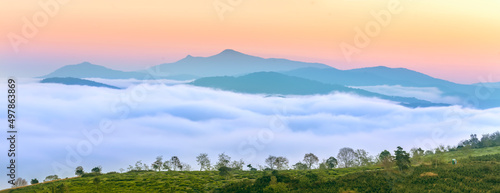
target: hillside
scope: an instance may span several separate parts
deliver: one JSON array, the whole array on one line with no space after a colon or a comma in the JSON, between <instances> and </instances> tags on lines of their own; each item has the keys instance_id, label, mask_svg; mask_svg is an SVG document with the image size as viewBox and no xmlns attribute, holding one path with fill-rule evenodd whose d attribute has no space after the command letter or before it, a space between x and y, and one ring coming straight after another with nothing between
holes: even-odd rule
<instances>
[{"instance_id":1,"label":"hillside","mask_svg":"<svg viewBox=\"0 0 500 193\"><path fill-rule=\"evenodd\" d=\"M498 173L500 169L500 147L492 147L488 148L474 149L467 152L467 157L458 158L458 165L453 165L446 161L442 162L437 166L426 164L412 167L410 170L401 172L395 168L383 169L379 166L374 166L354 168L341 168L326 170L315 169L311 170L285 170L276 172L264 171L234 171L229 178L220 176L217 171L171 171L165 172L143 171L135 171L123 173L111 173L98 175L100 182L94 183L95 175L67 179L43 183L19 188L0 191L0 193L13 192L50 192L54 191L59 192L107 192L251 192L311 192L342 192L342 190L349 190L353 192L425 192L429 191L446 192L481 192L491 191L496 192L500 191L500 177ZM444 157L452 156L453 152L445 152ZM431 160L432 156L425 159Z\"/></svg>"}]
</instances>

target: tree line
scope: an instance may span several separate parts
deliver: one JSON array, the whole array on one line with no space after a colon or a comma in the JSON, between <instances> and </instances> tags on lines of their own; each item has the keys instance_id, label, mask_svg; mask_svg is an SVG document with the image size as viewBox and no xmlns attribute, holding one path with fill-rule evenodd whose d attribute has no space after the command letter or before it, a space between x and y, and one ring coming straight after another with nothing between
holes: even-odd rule
<instances>
[{"instance_id":1,"label":"tree line","mask_svg":"<svg viewBox=\"0 0 500 193\"><path fill-rule=\"evenodd\" d=\"M385 168L391 168L396 166L401 170L408 169L413 164L420 164L429 155L433 155L431 161L437 165L442 161L439 155L447 151L451 151L500 146L500 131L492 134L485 134L479 139L476 134L471 134L469 139L463 140L456 146L449 146L445 147L441 145L437 148L424 151L422 148L412 148L408 153L399 146L394 151L394 156L389 150L384 150L376 156L372 156L363 149L353 149L349 147L341 148L336 156L331 156L325 159L320 160L315 154L311 153L305 154L302 160L290 166L288 158L281 156L270 155L264 160L265 166L258 165L257 168L250 164L246 165L249 171L254 171L261 170L265 171L280 170L302 170L343 168L368 166L376 164L380 164ZM196 158L196 162L200 167L200 171L219 171L220 176L229 176L232 171L245 169L245 163L242 159L238 160L232 160L230 156L224 153L219 154L216 163L213 165L207 153L201 153ZM142 161L138 161L133 165L129 165L126 172L143 171L191 171L191 166L181 161L178 156L173 156L169 159L164 160L162 156L157 156L155 161L150 164L142 163ZM80 176L96 176L101 174L102 167L98 166L91 169L91 172L85 172L82 166L78 166L75 170L75 175ZM26 180L19 178L15 182L14 187L24 186L28 184ZM57 175L50 175L45 178L44 182L51 181L60 179ZM35 184L39 183L38 179L31 179L31 184ZM126 171L121 167L120 172Z\"/></svg>"}]
</instances>

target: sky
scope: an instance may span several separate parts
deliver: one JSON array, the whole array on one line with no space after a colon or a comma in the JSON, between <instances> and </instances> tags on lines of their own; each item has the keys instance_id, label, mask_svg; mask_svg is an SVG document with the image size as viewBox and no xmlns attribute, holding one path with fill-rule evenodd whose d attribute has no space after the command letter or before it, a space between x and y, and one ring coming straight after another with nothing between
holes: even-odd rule
<instances>
[{"instance_id":1,"label":"sky","mask_svg":"<svg viewBox=\"0 0 500 193\"><path fill-rule=\"evenodd\" d=\"M256 167L265 165L264 161L269 155L284 156L290 160L290 166L302 160L305 153L314 153L322 160L338 154L339 149L346 147L366 150L372 157L385 150L393 152L399 145L407 151L417 146L427 150L443 145L453 146L473 134L481 135L498 131L500 108L481 110L464 108L459 106L419 108L407 108L386 100L356 96L344 93L333 93L325 95L273 97L261 95L242 94L169 82L125 80L100 80L109 84L124 86L126 89L115 89L40 83L35 80L18 79L20 90L16 124L19 129L16 160L18 177L43 180L46 176L55 174L62 178L74 176L74 168L81 165L87 171L96 166L102 166L104 172L116 171L134 164L138 161L150 165L158 155L167 159L176 155L195 170L199 169L195 158L201 153L207 153L214 164L218 154L225 153L235 160L243 159L246 163ZM401 95L405 93L426 92L438 101L450 100L434 89L396 88L378 88L398 90ZM0 180L0 189L9 187L5 176ZM0 115L0 122L7 122L5 110ZM8 140L0 140L0 147L8 147ZM0 165L7 165L7 159L1 159ZM7 86L1 84L0 88L6 90Z\"/></svg>"},{"instance_id":2,"label":"sky","mask_svg":"<svg viewBox=\"0 0 500 193\"><path fill-rule=\"evenodd\" d=\"M500 1L488 0L473 1L465 0L359 0L355 1L343 0L334 1L328 0L153 0L138 1L126 0L93 1L74 0L5 0L0 2L0 76L38 76L47 74L60 67L85 61L119 70L137 70L167 62L174 62L189 54L195 56L210 56L229 48L251 55L323 63L339 69L348 69L372 66L404 67L436 77L460 83L500 82L500 20Z\"/></svg>"}]
</instances>

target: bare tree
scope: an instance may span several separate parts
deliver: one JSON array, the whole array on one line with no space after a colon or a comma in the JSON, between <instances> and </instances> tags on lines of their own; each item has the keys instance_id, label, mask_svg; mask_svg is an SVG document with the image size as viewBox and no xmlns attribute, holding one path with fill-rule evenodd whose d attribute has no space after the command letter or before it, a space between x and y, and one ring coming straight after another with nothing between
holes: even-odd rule
<instances>
[{"instance_id":1,"label":"bare tree","mask_svg":"<svg viewBox=\"0 0 500 193\"><path fill-rule=\"evenodd\" d=\"M184 171L191 171L191 166L189 164L185 163L181 163L181 170Z\"/></svg>"},{"instance_id":2,"label":"bare tree","mask_svg":"<svg viewBox=\"0 0 500 193\"><path fill-rule=\"evenodd\" d=\"M163 157L161 156L157 156L156 160L157 161L153 162L152 167L155 171L156 170L160 171L162 168L163 160L162 162Z\"/></svg>"},{"instance_id":3,"label":"bare tree","mask_svg":"<svg viewBox=\"0 0 500 193\"><path fill-rule=\"evenodd\" d=\"M230 157L224 153L220 154L219 154L218 158L218 162L217 162L215 167L217 170L222 167L229 167L229 166L231 162L231 157Z\"/></svg>"},{"instance_id":4,"label":"bare tree","mask_svg":"<svg viewBox=\"0 0 500 193\"><path fill-rule=\"evenodd\" d=\"M357 149L355 152L355 163L356 161L355 165L360 166L366 166L372 164L373 157L369 156L369 153L362 149Z\"/></svg>"},{"instance_id":5,"label":"bare tree","mask_svg":"<svg viewBox=\"0 0 500 193\"><path fill-rule=\"evenodd\" d=\"M274 162L275 167L276 165L277 170L282 170L288 168L289 161L286 157L280 156L281 157L276 157L275 161Z\"/></svg>"},{"instance_id":6,"label":"bare tree","mask_svg":"<svg viewBox=\"0 0 500 193\"><path fill-rule=\"evenodd\" d=\"M356 154L353 149L348 147L345 147L341 149L340 148L339 152L337 156L339 163L339 167L343 167L345 168L352 167L354 164L354 159L356 158Z\"/></svg>"},{"instance_id":7,"label":"bare tree","mask_svg":"<svg viewBox=\"0 0 500 193\"><path fill-rule=\"evenodd\" d=\"M244 162L241 158L239 161L233 161L231 164L231 166L232 170L243 170Z\"/></svg>"},{"instance_id":8,"label":"bare tree","mask_svg":"<svg viewBox=\"0 0 500 193\"><path fill-rule=\"evenodd\" d=\"M21 178L17 178L14 182L14 185L11 187L19 187L28 185L28 183L25 179Z\"/></svg>"},{"instance_id":9,"label":"bare tree","mask_svg":"<svg viewBox=\"0 0 500 193\"><path fill-rule=\"evenodd\" d=\"M206 172L207 171L209 170L211 165L210 160L208 156L209 155L205 153L201 153L197 158L198 165L200 165L200 170L201 172L204 168Z\"/></svg>"},{"instance_id":10,"label":"bare tree","mask_svg":"<svg viewBox=\"0 0 500 193\"><path fill-rule=\"evenodd\" d=\"M269 155L268 159L267 157L265 161L267 165L268 165L270 169L274 169L275 164L274 166L277 157L275 156Z\"/></svg>"},{"instance_id":11,"label":"bare tree","mask_svg":"<svg viewBox=\"0 0 500 193\"><path fill-rule=\"evenodd\" d=\"M172 169L172 165L170 161L168 160L167 160L163 163L162 168L165 170L170 171Z\"/></svg>"},{"instance_id":12,"label":"bare tree","mask_svg":"<svg viewBox=\"0 0 500 193\"><path fill-rule=\"evenodd\" d=\"M307 165L308 169L312 169L312 167L313 165L318 163L319 162L319 158L315 155L312 153L308 153L310 154L305 154L303 162Z\"/></svg>"}]
</instances>

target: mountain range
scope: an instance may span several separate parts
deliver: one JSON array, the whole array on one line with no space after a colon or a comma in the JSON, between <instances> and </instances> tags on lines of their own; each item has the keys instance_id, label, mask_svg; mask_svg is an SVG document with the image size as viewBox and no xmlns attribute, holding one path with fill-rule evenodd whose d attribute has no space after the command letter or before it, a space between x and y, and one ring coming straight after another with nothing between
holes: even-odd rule
<instances>
[{"instance_id":1,"label":"mountain range","mask_svg":"<svg viewBox=\"0 0 500 193\"><path fill-rule=\"evenodd\" d=\"M410 100L406 97L394 98L389 97L398 97L397 94L387 94L383 95L351 87L388 85L417 88L438 88L444 97L457 97L461 101L458 105L474 107L483 109L487 108L500 107L500 92L496 91L500 83L492 83L465 85L431 77L425 74L403 68L390 68L382 66L347 70L340 70L324 64L303 62L273 58L263 58L244 54L231 49L227 49L216 55L207 57L198 57L188 56L176 62L157 65L144 70L127 72L115 70L86 62L80 64L64 66L40 78L66 77L81 78L126 79L159 79L194 80L193 85L202 86L248 93L277 94L325 94L333 91L346 92L352 92L365 96L374 96L404 103L405 102L417 104L408 106L430 106L426 102L418 99ZM436 107L444 104L436 103Z\"/></svg>"}]
</instances>

